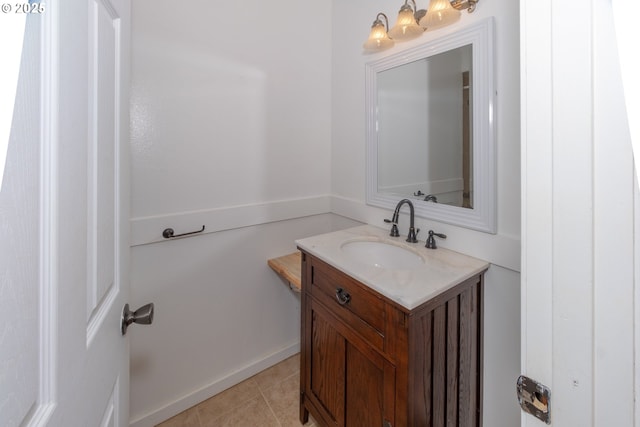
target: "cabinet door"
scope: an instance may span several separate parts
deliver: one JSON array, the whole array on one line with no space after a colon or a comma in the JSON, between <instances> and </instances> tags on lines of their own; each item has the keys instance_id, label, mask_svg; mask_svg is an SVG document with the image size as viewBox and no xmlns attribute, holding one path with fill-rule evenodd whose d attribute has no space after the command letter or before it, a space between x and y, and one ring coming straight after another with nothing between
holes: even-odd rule
<instances>
[{"instance_id":1,"label":"cabinet door","mask_svg":"<svg viewBox=\"0 0 640 427\"><path fill-rule=\"evenodd\" d=\"M306 320L310 326L310 342L306 353L308 371L306 379L305 393L319 412L324 424L340 427L379 427L387 420L390 426L394 424L395 402L395 367L323 306L307 296L308 307Z\"/></svg>"},{"instance_id":2,"label":"cabinet door","mask_svg":"<svg viewBox=\"0 0 640 427\"><path fill-rule=\"evenodd\" d=\"M353 427L394 426L395 389L395 367L371 348L363 347L347 341L346 350L346 403L345 426Z\"/></svg>"},{"instance_id":3,"label":"cabinet door","mask_svg":"<svg viewBox=\"0 0 640 427\"><path fill-rule=\"evenodd\" d=\"M321 310L315 309L318 305L314 303L312 299L308 298L311 303L311 308L308 312L307 322L311 325L310 354L306 355L310 372L307 376L306 392L309 398L321 412L322 418L332 426L344 427L345 401L345 386L346 382L345 365L345 357L346 341L344 337L337 332L329 318L323 314Z\"/></svg>"}]
</instances>

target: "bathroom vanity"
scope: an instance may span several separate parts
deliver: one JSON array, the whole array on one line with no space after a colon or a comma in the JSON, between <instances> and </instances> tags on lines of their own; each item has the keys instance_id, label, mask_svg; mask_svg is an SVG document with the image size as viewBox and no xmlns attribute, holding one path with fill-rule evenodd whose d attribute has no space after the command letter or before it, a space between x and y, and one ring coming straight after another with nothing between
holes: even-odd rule
<instances>
[{"instance_id":1,"label":"bathroom vanity","mask_svg":"<svg viewBox=\"0 0 640 427\"><path fill-rule=\"evenodd\" d=\"M301 253L302 296L300 420L305 424L310 412L320 426L374 427L481 426L483 274L489 266L486 262L441 248L433 250L424 248L424 242L409 244L401 237L389 237L386 230L366 225L296 241Z\"/></svg>"}]
</instances>

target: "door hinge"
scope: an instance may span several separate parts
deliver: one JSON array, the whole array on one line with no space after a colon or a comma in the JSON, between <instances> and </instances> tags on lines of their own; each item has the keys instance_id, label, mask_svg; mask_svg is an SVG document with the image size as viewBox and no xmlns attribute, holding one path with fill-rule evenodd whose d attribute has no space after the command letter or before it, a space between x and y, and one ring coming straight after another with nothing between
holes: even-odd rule
<instances>
[{"instance_id":1,"label":"door hinge","mask_svg":"<svg viewBox=\"0 0 640 427\"><path fill-rule=\"evenodd\" d=\"M551 424L550 411L550 396L551 392L548 387L528 377L521 375L517 381L517 395L519 403L523 411L534 416L547 424Z\"/></svg>"}]
</instances>

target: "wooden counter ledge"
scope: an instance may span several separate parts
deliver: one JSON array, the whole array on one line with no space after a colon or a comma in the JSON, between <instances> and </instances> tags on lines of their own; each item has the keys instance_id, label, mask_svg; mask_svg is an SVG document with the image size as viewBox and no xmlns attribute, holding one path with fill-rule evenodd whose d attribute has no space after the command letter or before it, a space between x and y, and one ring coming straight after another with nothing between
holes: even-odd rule
<instances>
[{"instance_id":1,"label":"wooden counter ledge","mask_svg":"<svg viewBox=\"0 0 640 427\"><path fill-rule=\"evenodd\" d=\"M301 255L299 251L295 251L297 252L276 258L269 259L268 264L274 271L288 282L292 290L296 292L301 292Z\"/></svg>"}]
</instances>

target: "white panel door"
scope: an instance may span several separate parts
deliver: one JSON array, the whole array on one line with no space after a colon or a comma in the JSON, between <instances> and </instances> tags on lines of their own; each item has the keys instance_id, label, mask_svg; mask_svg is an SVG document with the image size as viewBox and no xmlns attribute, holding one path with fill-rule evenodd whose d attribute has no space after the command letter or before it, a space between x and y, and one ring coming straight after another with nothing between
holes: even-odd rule
<instances>
[{"instance_id":1,"label":"white panel door","mask_svg":"<svg viewBox=\"0 0 640 427\"><path fill-rule=\"evenodd\" d=\"M549 0L521 0L522 170L522 373L551 388L551 423L556 426L633 426L636 363L637 309L637 268L640 214L634 204L637 193L629 132L619 71L610 0L588 0L577 9L568 3ZM539 420L523 413L522 426L543 426Z\"/></svg>"},{"instance_id":2,"label":"white panel door","mask_svg":"<svg viewBox=\"0 0 640 427\"><path fill-rule=\"evenodd\" d=\"M46 3L38 25L30 27L41 34L33 43L39 43L39 81L30 82L39 90L39 95L24 98L35 105L26 105L37 124L40 116L39 162L13 163L12 168L26 168L25 176L34 177L39 186L19 188L15 197L35 201L27 204L22 215L39 215L39 225L29 230L15 229L15 241L29 237L34 230L40 237L27 256L17 257L8 271L36 269L33 280L3 282L3 294L16 296L12 312L33 326L18 344L16 351L26 362L20 363L13 352L3 352L1 363L19 368L2 376L0 385L9 393L9 399L1 399L0 422L3 426L43 426L62 427L127 426L129 419L128 339L121 334L120 324L122 309L129 294L129 215L128 112L130 5L128 0L55 0ZM10 334L20 326L11 324ZM34 297L20 298L27 291Z\"/></svg>"},{"instance_id":3,"label":"white panel door","mask_svg":"<svg viewBox=\"0 0 640 427\"><path fill-rule=\"evenodd\" d=\"M128 113L130 5L127 0L67 0L49 5L55 20L52 24L52 61L58 68L51 70L56 78L50 83L53 94L52 117L55 153L51 164L57 183L53 214L57 220L51 227L55 237L55 269L58 291L57 297L56 364L57 386L53 397L56 407L51 420L54 426L124 426L128 424L128 341L120 332L121 313L129 293L129 246Z\"/></svg>"}]
</instances>

